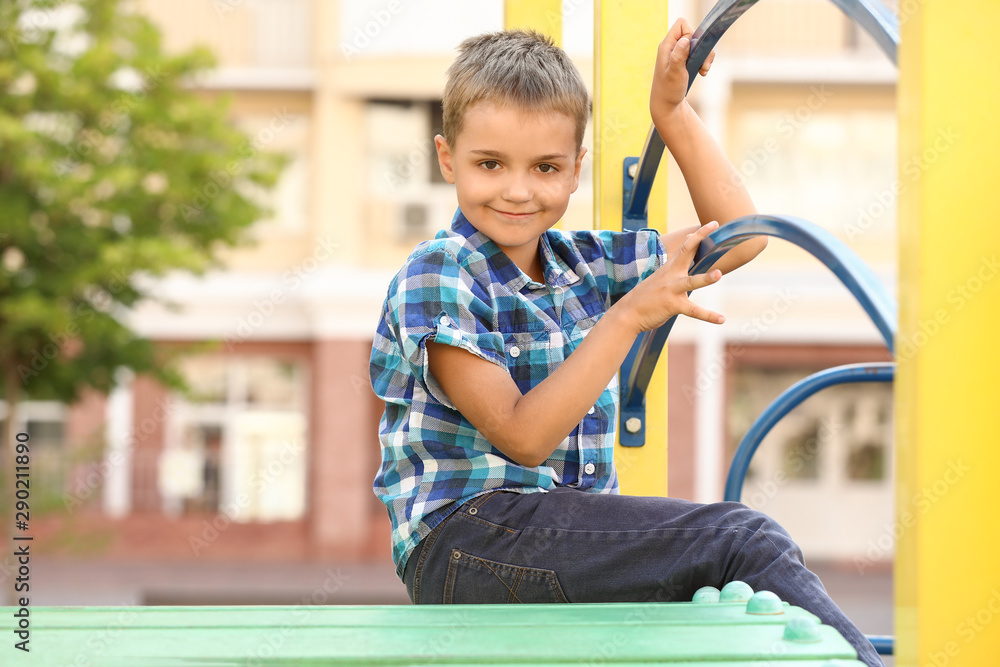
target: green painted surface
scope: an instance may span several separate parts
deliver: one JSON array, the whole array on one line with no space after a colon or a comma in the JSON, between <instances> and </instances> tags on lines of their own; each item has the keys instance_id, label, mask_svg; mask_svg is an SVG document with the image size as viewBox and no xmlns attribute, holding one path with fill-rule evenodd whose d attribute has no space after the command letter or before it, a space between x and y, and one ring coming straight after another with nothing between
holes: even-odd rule
<instances>
[{"instance_id":1,"label":"green painted surface","mask_svg":"<svg viewBox=\"0 0 1000 667\"><path fill-rule=\"evenodd\" d=\"M168 607L43 607L30 609L30 654L14 650L14 608L0 609L8 645L0 649L4 664L86 667L222 665L521 665L583 664L615 665L696 663L700 665L856 666L855 652L832 627L819 626L820 641L799 644L782 638L788 620L817 621L810 613L784 604L781 615L747 615L746 604L651 603L647 604L564 604L540 605Z\"/></svg>"}]
</instances>

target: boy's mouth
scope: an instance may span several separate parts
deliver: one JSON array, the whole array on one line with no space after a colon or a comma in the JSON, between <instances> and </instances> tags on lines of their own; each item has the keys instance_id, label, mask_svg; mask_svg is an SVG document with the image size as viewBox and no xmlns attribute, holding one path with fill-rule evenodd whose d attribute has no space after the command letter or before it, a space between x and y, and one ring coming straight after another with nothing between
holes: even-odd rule
<instances>
[{"instance_id":1,"label":"boy's mouth","mask_svg":"<svg viewBox=\"0 0 1000 667\"><path fill-rule=\"evenodd\" d=\"M538 211L524 212L509 212L497 209L493 209L497 212L506 217L514 219L522 219L527 218L538 213Z\"/></svg>"}]
</instances>

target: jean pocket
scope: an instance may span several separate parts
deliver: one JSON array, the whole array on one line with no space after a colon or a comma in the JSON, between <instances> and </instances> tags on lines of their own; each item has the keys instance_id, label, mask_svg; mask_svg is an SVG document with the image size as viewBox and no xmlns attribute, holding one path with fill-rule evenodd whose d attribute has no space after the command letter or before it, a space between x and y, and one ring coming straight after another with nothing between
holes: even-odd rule
<instances>
[{"instance_id":1,"label":"jean pocket","mask_svg":"<svg viewBox=\"0 0 1000 667\"><path fill-rule=\"evenodd\" d=\"M445 583L443 603L448 604L554 603L568 603L559 583L556 573L550 570L513 565L484 559L456 549L451 554Z\"/></svg>"}]
</instances>

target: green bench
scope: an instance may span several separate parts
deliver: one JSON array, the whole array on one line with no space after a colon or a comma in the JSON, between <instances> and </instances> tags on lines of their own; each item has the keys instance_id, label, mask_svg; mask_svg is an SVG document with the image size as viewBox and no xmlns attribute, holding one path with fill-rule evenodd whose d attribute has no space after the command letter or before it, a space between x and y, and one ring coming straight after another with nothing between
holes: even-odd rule
<instances>
[{"instance_id":1,"label":"green bench","mask_svg":"<svg viewBox=\"0 0 1000 667\"><path fill-rule=\"evenodd\" d=\"M717 589L702 589L695 598L706 602L503 605L361 606L103 607L30 607L29 654L12 647L17 640L16 606L2 609L8 645L1 649L4 665L131 667L186 666L367 665L390 666L433 664L462 665L656 665L682 662L708 666L859 666L854 649L830 626L821 625L815 616L762 591L748 600L733 584L723 589L721 603Z\"/></svg>"}]
</instances>

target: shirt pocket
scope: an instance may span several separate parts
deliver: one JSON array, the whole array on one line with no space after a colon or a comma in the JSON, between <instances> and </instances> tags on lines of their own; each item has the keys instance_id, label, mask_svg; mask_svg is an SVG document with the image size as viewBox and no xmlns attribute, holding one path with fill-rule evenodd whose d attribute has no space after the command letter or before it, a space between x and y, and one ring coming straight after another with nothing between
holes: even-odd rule
<instances>
[{"instance_id":1,"label":"shirt pocket","mask_svg":"<svg viewBox=\"0 0 1000 667\"><path fill-rule=\"evenodd\" d=\"M510 374L521 391L525 393L550 374L549 334L543 324L539 326L521 327L516 330L500 330L504 343L505 361Z\"/></svg>"},{"instance_id":2,"label":"shirt pocket","mask_svg":"<svg viewBox=\"0 0 1000 667\"><path fill-rule=\"evenodd\" d=\"M575 350L600 319L603 313L598 314L575 321L567 333L570 347L570 351Z\"/></svg>"}]
</instances>

